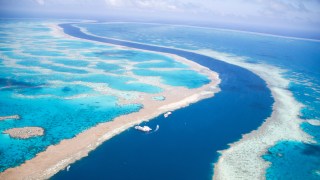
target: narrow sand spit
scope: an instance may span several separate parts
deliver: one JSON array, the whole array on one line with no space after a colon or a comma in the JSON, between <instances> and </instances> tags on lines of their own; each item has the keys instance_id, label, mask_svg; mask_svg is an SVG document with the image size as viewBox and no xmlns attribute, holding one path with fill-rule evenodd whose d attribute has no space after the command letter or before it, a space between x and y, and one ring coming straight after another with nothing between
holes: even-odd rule
<instances>
[{"instance_id":1,"label":"narrow sand spit","mask_svg":"<svg viewBox=\"0 0 320 180\"><path fill-rule=\"evenodd\" d=\"M10 119L20 119L20 116L18 115L12 115L10 116L0 116L0 121Z\"/></svg>"},{"instance_id":2,"label":"narrow sand spit","mask_svg":"<svg viewBox=\"0 0 320 180\"><path fill-rule=\"evenodd\" d=\"M312 138L307 134L301 130L299 125L302 121L299 116L302 105L294 99L293 94L287 89L290 82L281 76L286 71L266 64L251 64L244 62L245 58L231 55L210 50L201 50L196 53L198 53L212 57L247 69L258 75L266 81L267 85L270 89L275 101L273 105L273 111L270 117L266 119L264 123L256 130L248 134L243 135L242 139L237 142L230 144L230 148L221 151L221 155L218 161L215 165L213 179L265 179L265 173L270 164L263 160L261 156L267 152L268 148L274 145L281 140L290 140L306 142L311 142Z\"/></svg>"},{"instance_id":3,"label":"narrow sand spit","mask_svg":"<svg viewBox=\"0 0 320 180\"><path fill-rule=\"evenodd\" d=\"M155 96L154 94L143 94L143 96L131 102L132 103L142 103L144 108L137 112L115 118L113 121L99 124L79 134L74 138L61 141L59 144L50 146L43 152L41 152L34 158L17 167L8 169L0 174L0 179L47 179L49 178L59 171L66 168L72 163L88 155L88 153L105 141L131 127L144 121L147 121L166 112L175 110L189 105L203 99L211 97L216 93L220 91L218 87L220 80L217 74L211 71L207 68L179 56L161 53L174 58L179 61L189 65L194 70L208 76L211 82L199 88L193 89L189 89L181 87L172 87L168 89L164 89L164 92L157 94L157 96L162 96L166 98L162 101L154 101L152 97ZM51 25L50 27L54 29L55 35L76 39L62 33L60 29L56 26Z\"/></svg>"}]
</instances>

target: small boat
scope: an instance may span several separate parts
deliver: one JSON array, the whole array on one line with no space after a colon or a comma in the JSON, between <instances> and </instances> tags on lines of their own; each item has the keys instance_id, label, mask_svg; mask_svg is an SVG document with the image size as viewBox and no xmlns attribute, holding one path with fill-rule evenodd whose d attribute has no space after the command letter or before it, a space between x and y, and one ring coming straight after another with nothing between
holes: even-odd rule
<instances>
[{"instance_id":1,"label":"small boat","mask_svg":"<svg viewBox=\"0 0 320 180\"><path fill-rule=\"evenodd\" d=\"M135 129L138 130L145 132L150 132L152 129L150 127L146 126L135 126Z\"/></svg>"},{"instance_id":2,"label":"small boat","mask_svg":"<svg viewBox=\"0 0 320 180\"><path fill-rule=\"evenodd\" d=\"M166 118L173 113L169 111L170 112L165 113L164 116Z\"/></svg>"}]
</instances>

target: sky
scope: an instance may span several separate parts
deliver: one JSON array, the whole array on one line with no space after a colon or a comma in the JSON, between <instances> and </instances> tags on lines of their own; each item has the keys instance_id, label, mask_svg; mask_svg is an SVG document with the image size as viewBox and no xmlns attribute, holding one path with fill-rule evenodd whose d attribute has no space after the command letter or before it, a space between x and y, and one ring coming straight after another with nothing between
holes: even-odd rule
<instances>
[{"instance_id":1,"label":"sky","mask_svg":"<svg viewBox=\"0 0 320 180\"><path fill-rule=\"evenodd\" d=\"M318 34L320 39L320 0L0 0L0 17L42 17L65 18L100 19L116 20L120 21L125 20L153 22L165 22L185 24L190 24L206 26L229 27L231 28L272 31L281 31Z\"/></svg>"}]
</instances>

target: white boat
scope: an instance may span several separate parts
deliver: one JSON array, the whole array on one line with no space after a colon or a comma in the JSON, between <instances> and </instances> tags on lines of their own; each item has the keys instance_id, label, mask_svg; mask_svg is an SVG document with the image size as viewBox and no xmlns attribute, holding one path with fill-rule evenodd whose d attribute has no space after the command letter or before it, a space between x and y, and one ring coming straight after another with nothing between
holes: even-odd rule
<instances>
[{"instance_id":1,"label":"white boat","mask_svg":"<svg viewBox=\"0 0 320 180\"><path fill-rule=\"evenodd\" d=\"M135 129L145 132L148 132L152 130L150 127L146 126L135 126Z\"/></svg>"},{"instance_id":2,"label":"white boat","mask_svg":"<svg viewBox=\"0 0 320 180\"><path fill-rule=\"evenodd\" d=\"M166 118L173 113L169 111L170 112L165 113L164 116Z\"/></svg>"}]
</instances>

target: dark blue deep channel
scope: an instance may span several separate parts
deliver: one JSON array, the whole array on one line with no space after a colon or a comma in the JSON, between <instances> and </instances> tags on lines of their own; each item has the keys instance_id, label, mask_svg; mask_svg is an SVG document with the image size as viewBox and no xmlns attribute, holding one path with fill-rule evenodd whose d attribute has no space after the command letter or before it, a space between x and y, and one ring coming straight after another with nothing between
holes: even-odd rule
<instances>
[{"instance_id":1,"label":"dark blue deep channel","mask_svg":"<svg viewBox=\"0 0 320 180\"><path fill-rule=\"evenodd\" d=\"M131 128L109 140L93 151L86 157L73 164L68 172L64 170L55 175L52 179L105 179L116 180L120 179L153 180L189 180L208 180L212 178L213 168L213 163L217 161L219 155L218 150L226 149L229 143L235 142L241 138L241 134L247 133L259 127L266 118L270 116L272 109L273 100L270 90L266 87L266 83L259 77L248 70L202 55L186 51L105 38L97 37L85 34L75 27L70 24L62 24L61 26L66 34L79 38L102 42L125 46L134 48L175 54L196 62L217 72L222 80L220 87L222 91L218 93L212 98L206 99L181 109L174 111L172 115L167 118L160 116L149 122L143 123L153 128L157 125L160 125L160 129L156 132L147 134L139 132Z\"/></svg>"}]
</instances>

